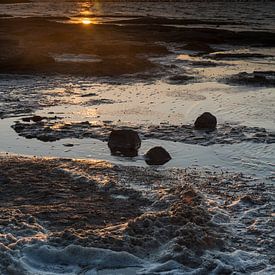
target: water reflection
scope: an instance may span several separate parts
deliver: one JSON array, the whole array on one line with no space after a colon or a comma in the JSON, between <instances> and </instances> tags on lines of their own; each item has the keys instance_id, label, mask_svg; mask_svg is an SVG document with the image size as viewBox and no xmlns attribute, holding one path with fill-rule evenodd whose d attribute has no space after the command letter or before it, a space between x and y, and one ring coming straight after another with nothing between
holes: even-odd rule
<instances>
[{"instance_id":1,"label":"water reflection","mask_svg":"<svg viewBox=\"0 0 275 275\"><path fill-rule=\"evenodd\" d=\"M79 12L81 16L80 18L80 22L77 23L81 23L84 25L89 25L97 23L92 19L91 18L93 15L95 11L95 4L97 7L96 1L94 2L88 1L84 1L86 2L79 2Z\"/></svg>"},{"instance_id":2,"label":"water reflection","mask_svg":"<svg viewBox=\"0 0 275 275\"><path fill-rule=\"evenodd\" d=\"M89 17L97 13L100 13L101 11L101 3L98 1L86 1L84 2L78 2L78 9L81 16L85 17Z\"/></svg>"},{"instance_id":3,"label":"water reflection","mask_svg":"<svg viewBox=\"0 0 275 275\"><path fill-rule=\"evenodd\" d=\"M72 18L68 21L61 21L65 23L76 24L82 24L87 26L90 25L95 24L99 24L100 22L97 18L81 17L74 17Z\"/></svg>"}]
</instances>

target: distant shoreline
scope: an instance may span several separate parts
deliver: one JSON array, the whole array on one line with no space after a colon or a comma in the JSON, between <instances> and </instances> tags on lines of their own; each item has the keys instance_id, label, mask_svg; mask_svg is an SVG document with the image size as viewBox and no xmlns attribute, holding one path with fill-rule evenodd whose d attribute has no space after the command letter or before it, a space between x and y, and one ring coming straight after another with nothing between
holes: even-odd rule
<instances>
[{"instance_id":1,"label":"distant shoreline","mask_svg":"<svg viewBox=\"0 0 275 275\"><path fill-rule=\"evenodd\" d=\"M0 4L11 4L24 3L28 3L32 1L27 0L0 0Z\"/></svg>"},{"instance_id":2,"label":"distant shoreline","mask_svg":"<svg viewBox=\"0 0 275 275\"><path fill-rule=\"evenodd\" d=\"M274 2L274 0L230 0L232 1L224 0L138 0L140 1L136 0L90 0L90 2ZM37 1L31 0L0 0L0 4L9 4L26 3L35 2ZM76 2L85 2L85 0L71 0L71 2L75 1ZM46 2L45 0L41 0L44 2ZM49 0L47 1L49 2L51 1Z\"/></svg>"}]
</instances>

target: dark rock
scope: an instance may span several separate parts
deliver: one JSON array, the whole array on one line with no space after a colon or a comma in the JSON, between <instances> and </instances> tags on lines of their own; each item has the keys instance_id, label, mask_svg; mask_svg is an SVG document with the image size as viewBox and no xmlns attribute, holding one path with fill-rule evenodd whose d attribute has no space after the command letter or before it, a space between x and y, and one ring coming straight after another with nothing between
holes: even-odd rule
<instances>
[{"instance_id":1,"label":"dark rock","mask_svg":"<svg viewBox=\"0 0 275 275\"><path fill-rule=\"evenodd\" d=\"M67 143L65 144L63 144L63 146L68 147L73 147L74 145L75 144Z\"/></svg>"},{"instance_id":2,"label":"dark rock","mask_svg":"<svg viewBox=\"0 0 275 275\"><path fill-rule=\"evenodd\" d=\"M162 165L166 163L171 160L171 156L170 155L163 147L158 146L150 149L145 155L145 160L148 165Z\"/></svg>"},{"instance_id":3,"label":"dark rock","mask_svg":"<svg viewBox=\"0 0 275 275\"><path fill-rule=\"evenodd\" d=\"M190 42L185 45L182 47L184 50L188 50L201 52L208 53L216 51L207 44L203 43L200 41L198 42Z\"/></svg>"},{"instance_id":4,"label":"dark rock","mask_svg":"<svg viewBox=\"0 0 275 275\"><path fill-rule=\"evenodd\" d=\"M17 123L11 127L17 132L18 133L19 133L25 129L25 125L23 124Z\"/></svg>"},{"instance_id":5,"label":"dark rock","mask_svg":"<svg viewBox=\"0 0 275 275\"><path fill-rule=\"evenodd\" d=\"M209 57L213 59L225 59L229 60L236 59L242 59L259 58L266 58L273 57L272 55L268 55L257 53L229 53L226 52L222 53L215 53L208 56Z\"/></svg>"},{"instance_id":6,"label":"dark rock","mask_svg":"<svg viewBox=\"0 0 275 275\"><path fill-rule=\"evenodd\" d=\"M235 85L245 85L256 86L271 87L275 87L275 71L255 71L251 73L243 72L239 73L228 78L224 81L227 83Z\"/></svg>"},{"instance_id":7,"label":"dark rock","mask_svg":"<svg viewBox=\"0 0 275 275\"><path fill-rule=\"evenodd\" d=\"M46 118L44 117L38 116L34 116L30 119L34 122L39 122L43 120L44 119Z\"/></svg>"},{"instance_id":8,"label":"dark rock","mask_svg":"<svg viewBox=\"0 0 275 275\"><path fill-rule=\"evenodd\" d=\"M190 80L194 80L194 77L193 76L185 75L173 75L169 77L166 80L167 83L172 84L188 84Z\"/></svg>"},{"instance_id":9,"label":"dark rock","mask_svg":"<svg viewBox=\"0 0 275 275\"><path fill-rule=\"evenodd\" d=\"M24 117L23 116L22 121L26 122L30 122L31 121L31 117Z\"/></svg>"},{"instance_id":10,"label":"dark rock","mask_svg":"<svg viewBox=\"0 0 275 275\"><path fill-rule=\"evenodd\" d=\"M217 120L215 116L208 112L205 112L197 118L194 124L195 129L198 130L215 130L217 125Z\"/></svg>"},{"instance_id":11,"label":"dark rock","mask_svg":"<svg viewBox=\"0 0 275 275\"><path fill-rule=\"evenodd\" d=\"M59 138L54 136L48 135L40 135L36 137L38 138L37 139L44 142L53 142L59 140Z\"/></svg>"},{"instance_id":12,"label":"dark rock","mask_svg":"<svg viewBox=\"0 0 275 275\"><path fill-rule=\"evenodd\" d=\"M140 148L141 144L141 140L137 132L133 130L129 130L123 129L125 130L113 130L110 135L109 138L108 143L108 147L110 148L112 156L113 155L121 155L129 157L134 157L138 155L138 149Z\"/></svg>"},{"instance_id":13,"label":"dark rock","mask_svg":"<svg viewBox=\"0 0 275 275\"><path fill-rule=\"evenodd\" d=\"M22 121L26 122L30 122L32 121L36 123L37 122L39 122L47 118L45 117L43 117L37 115L30 117L26 117L22 118Z\"/></svg>"}]
</instances>

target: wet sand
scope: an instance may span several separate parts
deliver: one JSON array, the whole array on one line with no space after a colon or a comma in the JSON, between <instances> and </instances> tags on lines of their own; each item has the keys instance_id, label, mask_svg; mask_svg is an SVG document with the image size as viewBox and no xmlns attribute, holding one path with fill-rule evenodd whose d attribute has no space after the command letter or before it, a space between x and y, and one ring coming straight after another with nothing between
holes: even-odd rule
<instances>
[{"instance_id":1,"label":"wet sand","mask_svg":"<svg viewBox=\"0 0 275 275\"><path fill-rule=\"evenodd\" d=\"M184 266L186 270L209 272L219 269L224 275L233 271L254 272L268 270L272 261L272 226L271 219L273 186L243 175L199 169L177 169L163 170L133 167L123 167L100 161L90 161L62 159L28 158L13 156L0 156L1 206L1 223L6 226L1 227L1 271L15 272L19 270L23 275L29 268L43 273L43 243L48 245L49 253L56 247L76 246L111 249L115 251L127 251L140 259L139 268L146 266L142 261L157 262L160 270L168 266L169 261L175 261L179 264L170 266L180 270ZM41 252L39 265L33 265L32 260L25 262L23 255L39 244ZM244 261L241 265L230 265L230 257L238 257ZM12 253L18 253L18 261L13 260ZM89 266L84 265L80 269L87 270ZM257 235L257 242L253 240ZM27 243L30 248L25 248Z\"/></svg>"}]
</instances>

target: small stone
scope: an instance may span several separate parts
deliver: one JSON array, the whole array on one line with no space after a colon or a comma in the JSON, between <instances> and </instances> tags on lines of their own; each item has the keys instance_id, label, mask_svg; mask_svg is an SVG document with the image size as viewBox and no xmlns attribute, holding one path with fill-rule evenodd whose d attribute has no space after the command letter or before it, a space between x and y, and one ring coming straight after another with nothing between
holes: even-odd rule
<instances>
[{"instance_id":1,"label":"small stone","mask_svg":"<svg viewBox=\"0 0 275 275\"><path fill-rule=\"evenodd\" d=\"M75 144L67 143L65 144L63 144L63 146L68 147L73 147L74 145Z\"/></svg>"},{"instance_id":2,"label":"small stone","mask_svg":"<svg viewBox=\"0 0 275 275\"><path fill-rule=\"evenodd\" d=\"M215 116L208 112L205 112L197 118L194 124L195 129L198 130L215 130L217 125L217 120Z\"/></svg>"},{"instance_id":3,"label":"small stone","mask_svg":"<svg viewBox=\"0 0 275 275\"><path fill-rule=\"evenodd\" d=\"M170 155L163 147L157 146L158 147L151 148L145 155L145 160L148 165L162 165L166 163L171 160L171 156Z\"/></svg>"},{"instance_id":4,"label":"small stone","mask_svg":"<svg viewBox=\"0 0 275 275\"><path fill-rule=\"evenodd\" d=\"M113 130L110 135L109 138L108 143L108 147L110 148L112 156L113 155L120 155L130 157L134 157L138 155L138 149L140 148L141 144L141 140L137 132L133 130L127 129L123 129L125 130Z\"/></svg>"}]
</instances>

